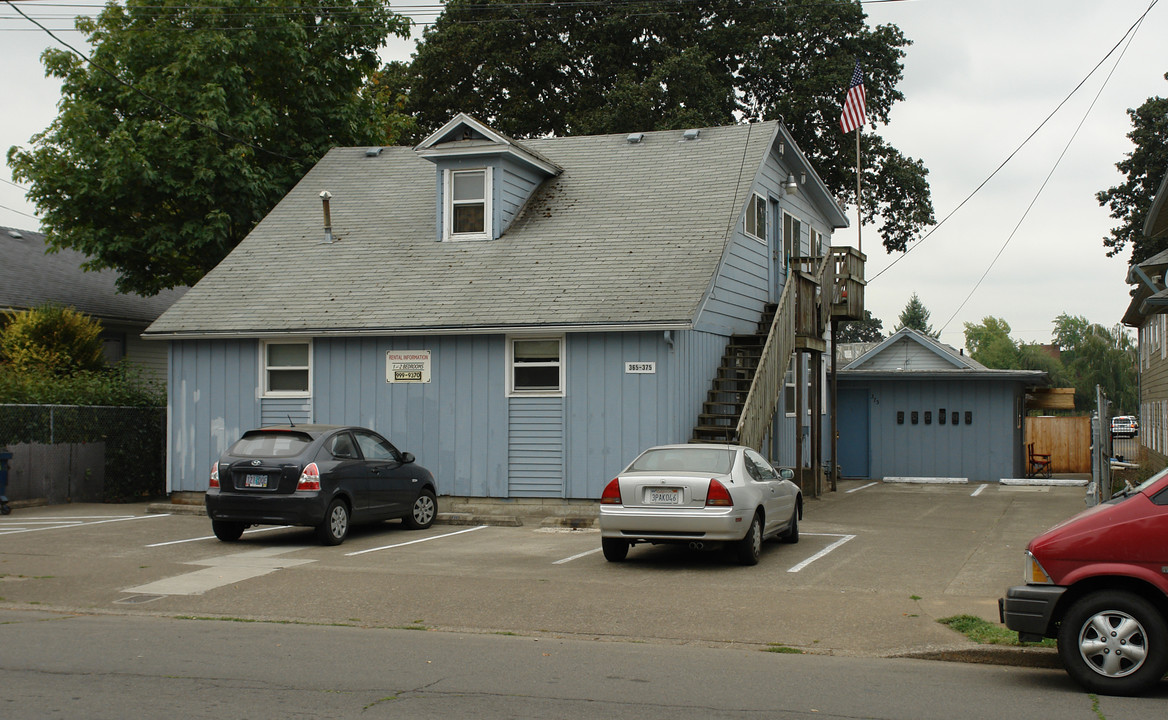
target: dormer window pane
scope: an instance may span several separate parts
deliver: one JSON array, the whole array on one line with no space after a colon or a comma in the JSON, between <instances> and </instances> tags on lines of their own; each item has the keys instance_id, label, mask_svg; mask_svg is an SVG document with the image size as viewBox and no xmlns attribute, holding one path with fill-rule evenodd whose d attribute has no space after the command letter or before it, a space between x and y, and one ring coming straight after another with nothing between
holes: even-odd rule
<instances>
[{"instance_id":1,"label":"dormer window pane","mask_svg":"<svg viewBox=\"0 0 1168 720\"><path fill-rule=\"evenodd\" d=\"M453 233L482 233L484 229L485 212L482 203L461 205L455 204L453 210Z\"/></svg>"},{"instance_id":2,"label":"dormer window pane","mask_svg":"<svg viewBox=\"0 0 1168 720\"><path fill-rule=\"evenodd\" d=\"M476 200L480 202L484 199L484 171L474 171L472 172L458 172L454 174L453 181L454 201Z\"/></svg>"},{"instance_id":3,"label":"dormer window pane","mask_svg":"<svg viewBox=\"0 0 1168 720\"><path fill-rule=\"evenodd\" d=\"M483 234L486 229L486 170L475 170L473 171L456 171L451 174L451 229L453 234Z\"/></svg>"}]
</instances>

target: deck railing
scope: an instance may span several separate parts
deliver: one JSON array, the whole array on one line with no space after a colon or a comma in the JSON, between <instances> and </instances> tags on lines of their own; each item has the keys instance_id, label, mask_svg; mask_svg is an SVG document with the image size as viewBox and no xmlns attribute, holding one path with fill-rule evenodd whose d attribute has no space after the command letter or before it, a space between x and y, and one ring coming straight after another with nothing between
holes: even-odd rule
<instances>
[{"instance_id":1,"label":"deck railing","mask_svg":"<svg viewBox=\"0 0 1168 720\"><path fill-rule=\"evenodd\" d=\"M802 285L798 280L802 274L793 268L782 291L774 319L740 417L736 431L739 444L760 450L769 431L784 385L784 376L791 356L795 349L797 304L814 303L823 287L831 287L830 282L817 288L799 290ZM829 281L831 255L827 253L819 262L813 277L820 282Z\"/></svg>"}]
</instances>

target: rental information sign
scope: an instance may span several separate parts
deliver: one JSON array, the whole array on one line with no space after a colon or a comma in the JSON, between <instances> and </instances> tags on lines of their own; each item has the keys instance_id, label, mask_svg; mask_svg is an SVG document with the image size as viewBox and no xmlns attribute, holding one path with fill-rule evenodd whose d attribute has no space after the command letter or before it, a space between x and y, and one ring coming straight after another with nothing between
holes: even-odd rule
<instances>
[{"instance_id":1,"label":"rental information sign","mask_svg":"<svg viewBox=\"0 0 1168 720\"><path fill-rule=\"evenodd\" d=\"M386 378L388 383L429 383L431 379L431 350L403 351L390 351L386 353Z\"/></svg>"}]
</instances>

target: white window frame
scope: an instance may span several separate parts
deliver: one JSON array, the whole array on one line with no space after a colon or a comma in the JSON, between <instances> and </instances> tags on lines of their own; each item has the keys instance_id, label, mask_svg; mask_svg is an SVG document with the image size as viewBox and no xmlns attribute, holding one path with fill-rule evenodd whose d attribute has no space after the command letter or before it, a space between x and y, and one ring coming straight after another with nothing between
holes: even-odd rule
<instances>
[{"instance_id":1,"label":"white window frame","mask_svg":"<svg viewBox=\"0 0 1168 720\"><path fill-rule=\"evenodd\" d=\"M490 167L448 169L444 171L443 182L443 240L448 241L486 240L492 238L493 227L492 202L493 191L492 172ZM482 173L484 180L484 197L482 201L484 209L484 227L482 232L468 233L454 233L454 211L455 205L453 187L455 174ZM475 201L463 201L456 204L470 204L479 202Z\"/></svg>"},{"instance_id":2,"label":"white window frame","mask_svg":"<svg viewBox=\"0 0 1168 720\"><path fill-rule=\"evenodd\" d=\"M745 235L765 244L767 240L767 222L768 210L766 198L758 193L753 193L747 204L743 219L743 230ZM761 217L763 228L758 228L758 221Z\"/></svg>"},{"instance_id":3,"label":"white window frame","mask_svg":"<svg viewBox=\"0 0 1168 720\"><path fill-rule=\"evenodd\" d=\"M800 218L784 210L781 231L782 265L789 270L790 266L790 259L801 255L802 249L801 240L803 223ZM788 231L794 228L794 233Z\"/></svg>"},{"instance_id":4,"label":"white window frame","mask_svg":"<svg viewBox=\"0 0 1168 720\"><path fill-rule=\"evenodd\" d=\"M506 391L508 397L565 397L566 364L565 351L566 347L565 336L561 335L512 335L506 336ZM529 340L554 341L558 343L559 349L558 360L554 362L532 364L531 367L547 367L558 366L559 371L558 388L554 389L524 389L515 387L515 358L514 349L516 341L531 341Z\"/></svg>"},{"instance_id":5,"label":"white window frame","mask_svg":"<svg viewBox=\"0 0 1168 720\"><path fill-rule=\"evenodd\" d=\"M312 384L313 344L311 339L281 339L277 340L261 340L260 345L259 362L263 397L310 397L312 393ZM308 364L304 366L269 366L268 361L268 348L273 345L308 345ZM308 387L307 391L287 391L271 390L269 373L271 369L290 370L303 370L307 372Z\"/></svg>"}]
</instances>

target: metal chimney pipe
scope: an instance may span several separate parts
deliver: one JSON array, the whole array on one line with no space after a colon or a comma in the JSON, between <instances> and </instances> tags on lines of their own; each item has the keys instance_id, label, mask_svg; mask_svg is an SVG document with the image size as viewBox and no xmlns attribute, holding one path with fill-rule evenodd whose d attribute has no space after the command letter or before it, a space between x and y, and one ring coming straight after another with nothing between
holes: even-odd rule
<instances>
[{"instance_id":1,"label":"metal chimney pipe","mask_svg":"<svg viewBox=\"0 0 1168 720\"><path fill-rule=\"evenodd\" d=\"M332 234L331 223L330 206L329 202L332 196L327 190L321 192L319 196L322 200L324 223L325 238L322 244L331 244L335 241Z\"/></svg>"}]
</instances>

